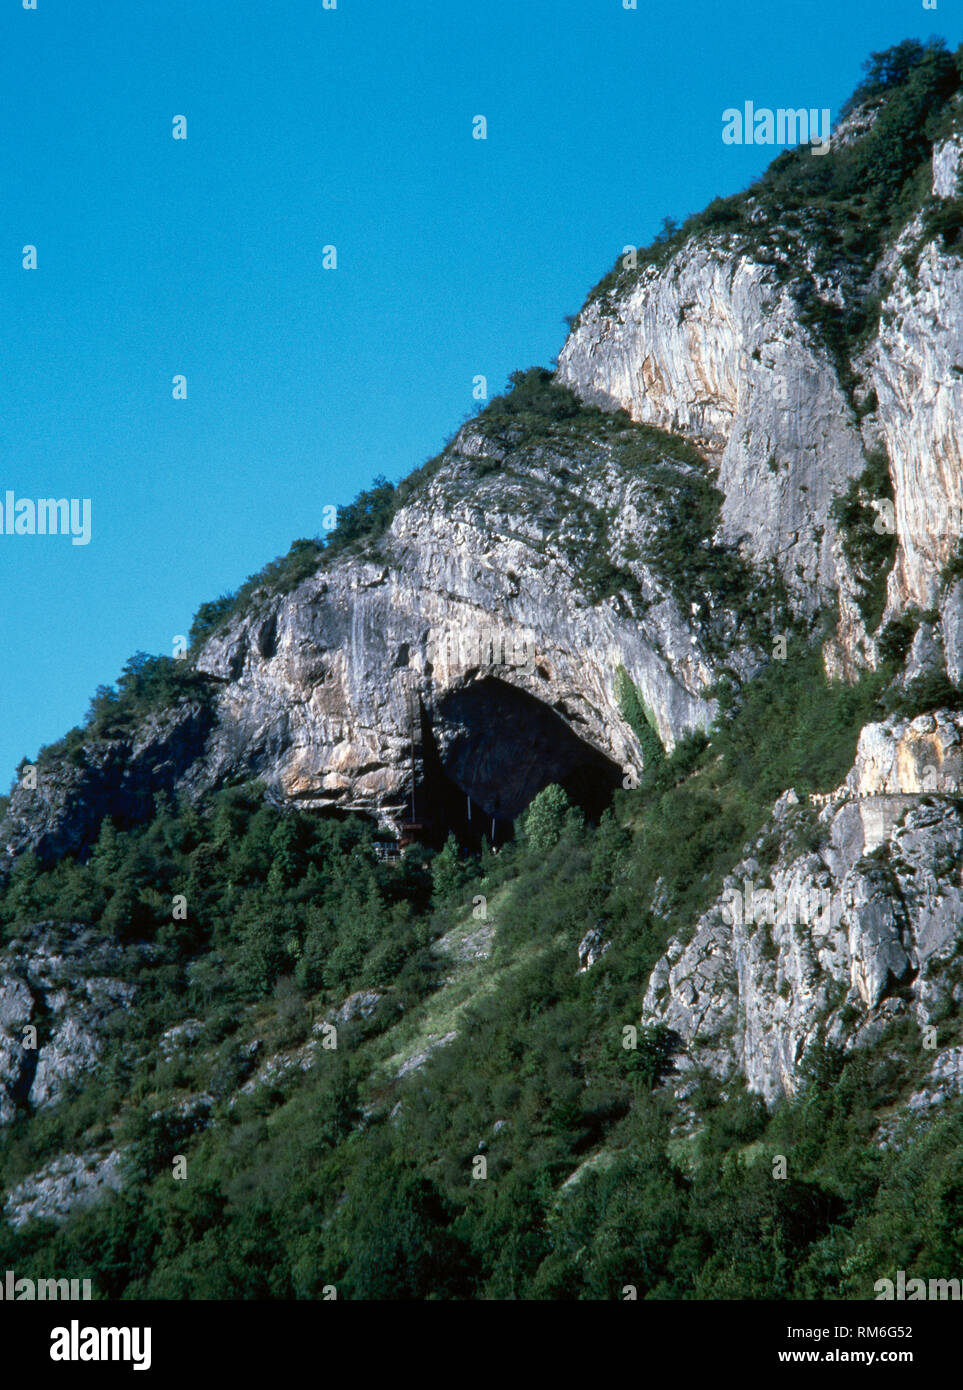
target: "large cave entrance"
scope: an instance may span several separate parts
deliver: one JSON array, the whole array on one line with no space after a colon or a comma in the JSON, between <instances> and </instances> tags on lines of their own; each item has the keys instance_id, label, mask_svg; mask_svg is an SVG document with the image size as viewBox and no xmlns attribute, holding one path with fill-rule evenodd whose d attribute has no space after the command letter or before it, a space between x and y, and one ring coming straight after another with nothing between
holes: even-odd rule
<instances>
[{"instance_id":1,"label":"large cave entrance","mask_svg":"<svg viewBox=\"0 0 963 1390\"><path fill-rule=\"evenodd\" d=\"M487 678L445 695L429 714L421 712L421 775L416 795L419 815L432 842L442 841L452 830L462 843L476 848L484 837L496 845L512 838L514 822L543 787L556 782L593 820L601 814L622 778L620 766L578 737L555 710L524 691L494 678Z\"/></svg>"}]
</instances>

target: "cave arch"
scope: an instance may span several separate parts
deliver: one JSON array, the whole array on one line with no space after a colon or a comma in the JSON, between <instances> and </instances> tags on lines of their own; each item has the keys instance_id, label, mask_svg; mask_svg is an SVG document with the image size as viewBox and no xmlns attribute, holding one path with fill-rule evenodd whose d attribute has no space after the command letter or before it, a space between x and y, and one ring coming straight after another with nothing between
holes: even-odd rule
<instances>
[{"instance_id":1,"label":"cave arch","mask_svg":"<svg viewBox=\"0 0 963 1390\"><path fill-rule=\"evenodd\" d=\"M422 779L418 789L419 817L431 826L434 841L453 831L463 842L479 842L483 835L497 844L511 837L514 821L546 785L556 782L593 820L602 813L623 776L621 767L578 735L556 710L519 687L490 676L446 692L428 710L422 709Z\"/></svg>"}]
</instances>

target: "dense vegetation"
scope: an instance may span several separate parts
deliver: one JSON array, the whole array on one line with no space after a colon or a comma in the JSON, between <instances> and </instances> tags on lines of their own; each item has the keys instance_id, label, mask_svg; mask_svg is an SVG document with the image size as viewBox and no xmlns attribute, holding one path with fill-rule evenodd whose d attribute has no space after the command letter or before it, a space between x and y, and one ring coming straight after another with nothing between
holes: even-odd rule
<instances>
[{"instance_id":1,"label":"dense vegetation","mask_svg":"<svg viewBox=\"0 0 963 1390\"><path fill-rule=\"evenodd\" d=\"M639 691L624 667L620 665L616 669L615 692L621 714L635 734L642 751L644 768L650 770L665 760L665 753L651 712L647 709Z\"/></svg>"},{"instance_id":2,"label":"dense vegetation","mask_svg":"<svg viewBox=\"0 0 963 1390\"><path fill-rule=\"evenodd\" d=\"M150 825L122 832L106 823L87 863L65 858L47 871L23 857L0 898L0 920L10 941L37 921L93 922L117 941L137 1003L112 1018L102 1065L53 1110L22 1118L4 1131L0 1158L5 1188L54 1155L119 1145L125 1153L125 1189L59 1226L0 1227L0 1262L22 1274L55 1270L90 1277L102 1297L318 1297L329 1284L347 1298L614 1298L631 1282L643 1298L863 1296L882 1269L921 1267L929 1277L958 1274L960 1114L951 1107L918 1147L883 1154L871 1140L880 1112L913 1078L912 1049L897 1033L884 1050L844 1058L817 1048L804 1094L767 1116L757 1098L730 1093L725 1103L708 1077L695 1099L701 1126L681 1141L662 1080L671 1064L671 1039L643 1030L636 1050L622 1048L622 1026L638 1021L640 987L672 932L691 924L785 785L821 791L837 784L850 762L859 725L875 712L878 685L828 686L815 651L798 651L729 697L726 715L709 740L694 737L646 769L638 789L619 793L599 824L587 824L556 787L545 788L499 855L411 850L399 863L378 860L367 824L272 809L254 784L225 789L199 809L160 800ZM256 1072L270 1056L295 1056L358 990L371 1007L338 1022L338 1047L317 1050L311 1068ZM455 967L439 944L493 928L492 954ZM576 973L576 943L600 923L610 947L588 976ZM159 1034L190 1017L199 1020L189 1044L171 1054L157 1047ZM405 1077L400 1064L442 1031L457 1033ZM791 1153L790 1181L772 1181L771 1156ZM187 1178L171 1176L176 1154L187 1157ZM489 1164L484 1181L471 1176L478 1155ZM189 907L181 920L170 907L180 893ZM461 1003L449 1002L466 970Z\"/></svg>"}]
</instances>

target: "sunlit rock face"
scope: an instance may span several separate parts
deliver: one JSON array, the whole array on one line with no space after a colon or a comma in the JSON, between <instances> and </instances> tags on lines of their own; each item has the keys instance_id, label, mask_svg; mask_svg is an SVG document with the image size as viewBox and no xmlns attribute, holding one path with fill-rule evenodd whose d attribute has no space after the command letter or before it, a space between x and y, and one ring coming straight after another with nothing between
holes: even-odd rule
<instances>
[{"instance_id":1,"label":"sunlit rock face","mask_svg":"<svg viewBox=\"0 0 963 1390\"><path fill-rule=\"evenodd\" d=\"M18 1116L55 1105L72 1083L94 1069L102 1053L104 1028L117 1011L128 1008L135 993L134 987L111 972L125 972L142 948L122 948L93 929L81 925L41 923L24 932L15 944L6 947L0 960L0 1127Z\"/></svg>"},{"instance_id":2,"label":"sunlit rock face","mask_svg":"<svg viewBox=\"0 0 963 1390\"><path fill-rule=\"evenodd\" d=\"M886 622L913 604L926 609L938 594L941 569L963 538L963 258L947 252L938 239L922 239L922 219L917 215L882 257L875 281L883 297L876 332L853 364L861 400L877 404L858 420L826 350L800 321L798 306L773 269L716 235L689 242L661 268L650 267L625 289L588 303L559 356L559 378L586 400L626 409L633 417L698 439L718 464L724 531L758 559L774 559L802 606L831 591L841 601L838 640L826 653L832 672L848 677L875 658L854 604L829 505L865 464L864 449L883 446L889 455L898 553L889 581ZM963 139L957 132L934 147L931 192L936 200L958 197ZM857 138L863 127L851 120L849 138Z\"/></svg>"},{"instance_id":3,"label":"sunlit rock face","mask_svg":"<svg viewBox=\"0 0 963 1390\"><path fill-rule=\"evenodd\" d=\"M891 461L898 543L897 561L889 583L889 609L895 614L911 603L926 609L937 594L940 569L955 552L963 535L963 374L963 310L963 259L942 253L935 242L921 251L917 274L901 267L883 305L880 333L866 360L868 375L879 400L878 422Z\"/></svg>"},{"instance_id":4,"label":"sunlit rock face","mask_svg":"<svg viewBox=\"0 0 963 1390\"><path fill-rule=\"evenodd\" d=\"M855 763L845 785L855 796L862 797L899 793L923 794L937 792L959 796L963 790L963 750L961 746L963 713L936 711L910 720L898 719L867 726L861 732Z\"/></svg>"},{"instance_id":5,"label":"sunlit rock face","mask_svg":"<svg viewBox=\"0 0 963 1390\"><path fill-rule=\"evenodd\" d=\"M200 658L200 668L224 679L216 729L196 778L214 783L240 760L299 805L361 811L398 823L411 815L412 755L417 789L415 818L432 820L453 799L509 824L549 782L559 782L589 811L598 811L621 778L642 765L642 751L617 702L614 673L622 665L634 681L667 749L688 729L707 726L715 706L706 694L713 668L696 629L641 561L630 562L646 602L641 612L617 598L591 603L585 595L576 557L558 541L560 512L578 505L579 481L558 482L570 459L548 453L513 473L510 454L479 481L471 470L481 451L496 446L466 426L446 463L422 496L398 512L377 560L345 560L259 613L245 614L210 642ZM636 483L603 462L588 492L617 517L613 547L620 545L618 527L632 527L638 504Z\"/></svg>"},{"instance_id":6,"label":"sunlit rock face","mask_svg":"<svg viewBox=\"0 0 963 1390\"><path fill-rule=\"evenodd\" d=\"M828 515L832 495L863 467L861 437L830 361L803 325L791 296L771 269L742 254L734 257L722 239L687 243L661 272L653 268L610 307L596 301L587 307L559 356L559 378L586 400L624 408L636 420L685 434L702 443L718 464L724 531L758 559L774 559L800 598L834 582L833 531Z\"/></svg>"}]
</instances>

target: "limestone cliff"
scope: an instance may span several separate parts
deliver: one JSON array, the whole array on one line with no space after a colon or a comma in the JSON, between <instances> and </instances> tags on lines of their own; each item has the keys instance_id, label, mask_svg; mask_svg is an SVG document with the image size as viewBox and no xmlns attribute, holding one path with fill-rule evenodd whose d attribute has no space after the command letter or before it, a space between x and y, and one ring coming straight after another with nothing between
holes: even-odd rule
<instances>
[{"instance_id":1,"label":"limestone cliff","mask_svg":"<svg viewBox=\"0 0 963 1390\"><path fill-rule=\"evenodd\" d=\"M898 548L888 593L890 615L914 604L926 610L938 596L940 569L956 552L963 534L963 434L963 259L944 250L939 240L928 240L920 248L921 218L914 219L895 246L893 279L881 306L879 332L859 364L879 405L872 426L879 431L891 460ZM954 135L934 148L931 201L936 205L955 202L959 195L960 136Z\"/></svg>"},{"instance_id":2,"label":"limestone cliff","mask_svg":"<svg viewBox=\"0 0 963 1390\"><path fill-rule=\"evenodd\" d=\"M695 1067L703 1066L723 1077L741 1071L750 1087L770 1101L795 1091L805 1050L818 1038L848 1049L875 1041L889 1020L906 1014L922 1029L943 1017L948 1003L963 1003L960 951L963 896L958 867L963 853L961 714L937 714L866 727L854 765L842 787L804 806L791 790L775 805L772 820L724 884L719 898L686 938L676 937L654 970L645 995L642 1021L664 1023L678 1039L677 1087L684 1097Z\"/></svg>"},{"instance_id":3,"label":"limestone cliff","mask_svg":"<svg viewBox=\"0 0 963 1390\"><path fill-rule=\"evenodd\" d=\"M846 673L875 657L851 598L851 579L840 548L830 502L864 467L866 448L884 447L889 459L897 553L889 581L887 621L913 605L926 610L939 595L941 567L955 554L963 531L963 457L960 436L963 394L963 259L926 231L922 209L882 251L862 291L881 297L872 340L849 364L855 376L844 391L834 357L801 309L799 282L786 277L784 256L774 255L770 240L749 245L744 234L703 234L683 243L668 259L616 278L614 285L588 302L559 357L559 378L586 399L626 409L632 417L693 437L718 463L723 533L757 559L774 559L803 606L832 590L842 609L838 640L826 653L831 670ZM957 205L961 135L956 131L933 147L927 215ZM844 275L829 283L816 279L804 289L853 312L858 306ZM793 247L799 265L812 255L806 232L796 232ZM766 225L772 215L749 198L748 220Z\"/></svg>"},{"instance_id":4,"label":"limestone cliff","mask_svg":"<svg viewBox=\"0 0 963 1390\"><path fill-rule=\"evenodd\" d=\"M458 829L513 821L540 788L555 780L587 807L599 809L612 787L641 770L644 755L616 700L616 671L625 668L668 750L685 730L707 726L713 714L714 651L739 668L751 660L735 614L723 609L701 578L697 553L685 608L674 585L647 556L651 542L672 525L674 498L704 471L697 454L678 457L672 439L590 416L577 433L564 423L524 441L482 419L461 429L434 473L373 545L324 567L285 595L261 592L216 630L196 656L196 671L211 677L212 708L183 704L168 714L169 738L158 742L158 720L127 741L87 740L80 755L40 765L37 788L17 787L1 836L9 857L29 847L46 856L88 846L104 811L134 820L156 790L201 791L242 775L261 777L275 797L307 807L359 811L396 825L413 819ZM707 555L735 561L748 595L755 580L749 567L706 539ZM123 781L111 790L105 767L123 768Z\"/></svg>"},{"instance_id":5,"label":"limestone cliff","mask_svg":"<svg viewBox=\"0 0 963 1390\"><path fill-rule=\"evenodd\" d=\"M635 419L682 432L699 441L718 462L724 532L731 540L744 541L755 559L775 559L789 582L803 594L833 583L832 528L827 518L832 495L863 467L860 439L831 363L803 324L788 288L779 283L774 269L737 252L721 236L685 244L663 268L649 268L623 293L588 305L559 356L559 378L586 399L623 407Z\"/></svg>"}]
</instances>

